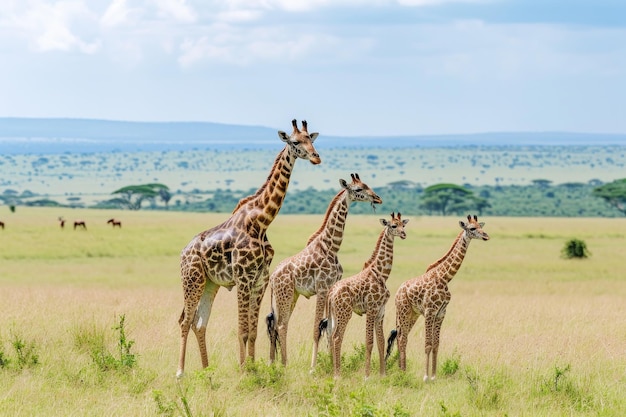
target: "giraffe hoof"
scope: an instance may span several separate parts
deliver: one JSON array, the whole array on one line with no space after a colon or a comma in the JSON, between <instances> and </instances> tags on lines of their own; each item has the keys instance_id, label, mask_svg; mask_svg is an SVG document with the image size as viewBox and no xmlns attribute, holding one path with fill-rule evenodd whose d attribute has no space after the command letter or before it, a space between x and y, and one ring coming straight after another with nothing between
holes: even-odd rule
<instances>
[{"instance_id":1,"label":"giraffe hoof","mask_svg":"<svg viewBox=\"0 0 626 417\"><path fill-rule=\"evenodd\" d=\"M428 375L424 375L423 380L423 382L428 382L429 380L429 379Z\"/></svg>"},{"instance_id":2,"label":"giraffe hoof","mask_svg":"<svg viewBox=\"0 0 626 417\"><path fill-rule=\"evenodd\" d=\"M177 379L181 379L184 375L184 371L179 369L176 373L176 377Z\"/></svg>"}]
</instances>

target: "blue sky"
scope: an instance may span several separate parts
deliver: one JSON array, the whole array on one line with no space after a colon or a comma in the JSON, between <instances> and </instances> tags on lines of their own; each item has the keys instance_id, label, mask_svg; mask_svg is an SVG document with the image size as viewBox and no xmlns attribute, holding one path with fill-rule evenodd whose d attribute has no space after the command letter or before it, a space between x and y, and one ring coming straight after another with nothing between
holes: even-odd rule
<instances>
[{"instance_id":1,"label":"blue sky","mask_svg":"<svg viewBox=\"0 0 626 417\"><path fill-rule=\"evenodd\" d=\"M216 0L3 0L0 4L0 117L58 117L142 121L201 121L267 126L288 131L291 118L307 119L311 130L334 135L399 135L469 133L508 131L553 131L626 133L626 3L622 0L457 0Z\"/></svg>"}]
</instances>

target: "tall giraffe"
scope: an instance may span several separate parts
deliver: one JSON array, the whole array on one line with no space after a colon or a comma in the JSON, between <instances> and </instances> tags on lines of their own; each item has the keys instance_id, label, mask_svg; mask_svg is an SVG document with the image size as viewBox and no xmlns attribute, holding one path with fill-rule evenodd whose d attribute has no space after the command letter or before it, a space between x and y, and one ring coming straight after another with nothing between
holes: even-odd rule
<instances>
[{"instance_id":1,"label":"tall giraffe","mask_svg":"<svg viewBox=\"0 0 626 417\"><path fill-rule=\"evenodd\" d=\"M393 261L393 249L394 237L399 236L402 240L407 237L404 229L409 219L401 220L401 213L396 216L392 212L390 221L379 219L384 228L379 237L373 253L360 272L350 277L339 281L330 288L327 298L328 319L326 323L328 328L330 352L333 360L335 378L340 376L341 345L347 324L353 312L359 315L366 314L366 342L365 375L369 377L371 364L371 354L375 329L380 365L380 374L385 375L384 335L382 327L386 303L390 295L386 282L391 272Z\"/></svg>"},{"instance_id":2,"label":"tall giraffe","mask_svg":"<svg viewBox=\"0 0 626 417\"><path fill-rule=\"evenodd\" d=\"M239 362L243 365L247 355L254 360L259 310L261 301L269 279L269 267L273 258L274 251L266 235L267 229L278 213L285 197L293 167L298 158L308 160L316 166L321 160L313 144L319 133L308 133L307 122L302 120L302 130L298 129L295 118L292 122L293 130L291 136L280 130L277 135L286 145L277 157L265 183L252 195L241 199L228 220L195 236L181 252L181 278L184 294L184 307L179 320L181 331L180 353L177 376L182 377L184 370L187 338L191 327L197 338L203 367L208 367L205 333L214 299L220 285L230 290L237 285L238 318Z\"/></svg>"},{"instance_id":3,"label":"tall giraffe","mask_svg":"<svg viewBox=\"0 0 626 417\"><path fill-rule=\"evenodd\" d=\"M482 230L484 223L477 221L477 216L467 215L468 222L458 221L462 230L455 239L451 247L445 255L427 268L426 272L401 284L395 296L396 316L396 329L392 330L389 337L386 357L390 356L390 352L397 335L399 355L399 365L402 370L406 371L406 349L409 333L419 316L423 315L425 319L425 368L424 381L435 380L440 331L451 296L448 285L460 268L472 239L490 240L488 234Z\"/></svg>"},{"instance_id":4,"label":"tall giraffe","mask_svg":"<svg viewBox=\"0 0 626 417\"><path fill-rule=\"evenodd\" d=\"M287 333L289 320L299 296L302 295L307 298L317 294L313 334L313 351L311 368L315 367L320 335L319 324L324 315L328 289L342 277L343 270L337 255L343 239L345 224L351 202L368 202L372 204L382 204L382 199L366 184L361 181L358 174L351 174L352 182L348 184L343 178L339 181L342 188L330 203L321 226L309 239L304 249L298 253L282 261L277 267L270 277L270 283L272 302L272 309L266 320L271 343L270 350L270 361L274 362L277 342L280 346L282 363L286 366L287 358Z\"/></svg>"}]
</instances>

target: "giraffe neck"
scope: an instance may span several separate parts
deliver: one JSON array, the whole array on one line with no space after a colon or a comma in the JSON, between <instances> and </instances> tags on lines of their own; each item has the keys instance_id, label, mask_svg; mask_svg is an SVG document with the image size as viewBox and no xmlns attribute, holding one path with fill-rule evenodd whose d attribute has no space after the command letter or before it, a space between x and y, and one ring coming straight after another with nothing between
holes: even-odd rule
<instances>
[{"instance_id":1,"label":"giraffe neck","mask_svg":"<svg viewBox=\"0 0 626 417\"><path fill-rule=\"evenodd\" d=\"M437 280L442 280L447 283L450 282L460 268L468 249L470 241L465 232L466 231L461 231L446 254L441 258L427 268L427 271L433 271Z\"/></svg>"},{"instance_id":2,"label":"giraffe neck","mask_svg":"<svg viewBox=\"0 0 626 417\"><path fill-rule=\"evenodd\" d=\"M381 278L386 281L391 272L393 261L393 250L394 236L385 228L380 235L375 248L369 260L365 262L364 269L369 267L374 272L376 276Z\"/></svg>"},{"instance_id":3,"label":"giraffe neck","mask_svg":"<svg viewBox=\"0 0 626 417\"><path fill-rule=\"evenodd\" d=\"M266 229L275 218L281 207L285 197L294 165L297 158L295 153L288 144L282 152L278 154L266 181L256 192L256 193L241 200L233 211L233 213L245 210L258 224L261 229Z\"/></svg>"},{"instance_id":4,"label":"giraffe neck","mask_svg":"<svg viewBox=\"0 0 626 417\"><path fill-rule=\"evenodd\" d=\"M336 253L339 251L343 238L345 223L348 213L349 207L348 194L346 190L341 190L334 198L329 205L325 217L321 226L308 240L307 245L311 243L313 240L318 239L320 245L324 246L324 253Z\"/></svg>"}]
</instances>

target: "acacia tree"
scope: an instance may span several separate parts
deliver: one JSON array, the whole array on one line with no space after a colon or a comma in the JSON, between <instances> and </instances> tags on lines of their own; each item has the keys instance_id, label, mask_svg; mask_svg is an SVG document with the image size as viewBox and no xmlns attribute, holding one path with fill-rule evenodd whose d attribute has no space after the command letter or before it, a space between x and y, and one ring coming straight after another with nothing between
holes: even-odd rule
<instances>
[{"instance_id":1,"label":"acacia tree","mask_svg":"<svg viewBox=\"0 0 626 417\"><path fill-rule=\"evenodd\" d=\"M626 215L626 177L600 186L593 189L592 195L602 198L610 205L614 207L625 215Z\"/></svg>"},{"instance_id":2,"label":"acacia tree","mask_svg":"<svg viewBox=\"0 0 626 417\"><path fill-rule=\"evenodd\" d=\"M171 198L168 187L162 184L156 183L149 183L151 184L131 185L123 187L111 193L120 196L108 201L123 208L126 208L132 210L140 210L143 201L150 200L154 201L159 196L167 204L170 198L165 199L164 196L168 196Z\"/></svg>"},{"instance_id":3,"label":"acacia tree","mask_svg":"<svg viewBox=\"0 0 626 417\"><path fill-rule=\"evenodd\" d=\"M441 183L430 186L424 189L420 205L421 207L429 212L437 212L444 216L451 213L461 213L470 210L477 210L480 215L483 209L490 207L489 202L484 198L477 196L471 191L459 185L447 183Z\"/></svg>"}]
</instances>

